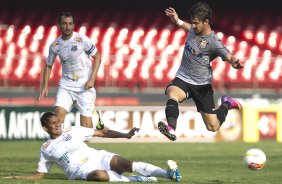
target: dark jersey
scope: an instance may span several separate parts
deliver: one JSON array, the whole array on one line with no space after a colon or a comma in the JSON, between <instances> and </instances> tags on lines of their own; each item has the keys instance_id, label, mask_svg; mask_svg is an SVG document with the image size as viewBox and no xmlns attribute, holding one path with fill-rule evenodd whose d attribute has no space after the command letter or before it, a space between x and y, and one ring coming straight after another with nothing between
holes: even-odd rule
<instances>
[{"instance_id":1,"label":"dark jersey","mask_svg":"<svg viewBox=\"0 0 282 184\"><path fill-rule=\"evenodd\" d=\"M224 61L226 55L231 54L231 53L225 46L219 38L218 38L214 32L213 32L208 35L196 35L191 27L187 37L183 53L181 64L175 76L190 84L199 85L210 84L212 81L212 69L210 64L216 57L220 56Z\"/></svg>"}]
</instances>

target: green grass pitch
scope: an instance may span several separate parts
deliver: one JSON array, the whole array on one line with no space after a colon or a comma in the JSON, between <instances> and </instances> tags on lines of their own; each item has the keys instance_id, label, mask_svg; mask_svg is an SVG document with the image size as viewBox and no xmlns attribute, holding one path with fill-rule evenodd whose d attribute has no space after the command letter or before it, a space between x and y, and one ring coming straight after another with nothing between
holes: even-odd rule
<instances>
[{"instance_id":1,"label":"green grass pitch","mask_svg":"<svg viewBox=\"0 0 282 184\"><path fill-rule=\"evenodd\" d=\"M267 142L253 143L232 142L212 143L123 143L93 143L89 145L98 149L104 149L116 153L125 158L136 161L143 161L166 168L166 161L169 159L177 160L182 177L181 183L198 184L274 184L282 183L282 148L281 143L266 141ZM50 173L45 175L44 179L40 181L5 179L1 177L9 175L21 175L33 173L36 169L39 156L39 149L42 141L0 141L0 183L3 184L52 184L69 183L73 184L78 183L90 183L85 181L67 181L62 171L57 168L57 166L53 167ZM246 168L243 164L243 155L249 148L257 148L261 149L266 153L267 159L267 164L262 170L252 171ZM174 183L165 179L159 179L159 183Z\"/></svg>"}]
</instances>

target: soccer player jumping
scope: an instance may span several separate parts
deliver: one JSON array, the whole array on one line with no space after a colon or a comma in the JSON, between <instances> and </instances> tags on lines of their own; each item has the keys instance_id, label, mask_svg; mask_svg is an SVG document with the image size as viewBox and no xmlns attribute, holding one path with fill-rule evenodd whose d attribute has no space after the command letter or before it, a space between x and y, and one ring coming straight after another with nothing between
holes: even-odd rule
<instances>
[{"instance_id":1,"label":"soccer player jumping","mask_svg":"<svg viewBox=\"0 0 282 184\"><path fill-rule=\"evenodd\" d=\"M196 105L198 112L200 112L206 126L209 131L217 131L225 120L229 109L241 109L241 105L238 101L227 96L222 96L221 101L222 102L218 109L215 109L215 105L213 96L212 79L212 69L209 63L219 56L225 61L231 64L232 68L239 69L243 68L238 59L231 53L217 36L211 28L212 20L212 9L205 3L199 2L190 9L190 24L179 19L177 14L174 8L170 7L165 10L165 14L169 17L172 22L185 30L189 32L186 41L181 63L174 80L166 87L165 93L168 97L165 112L168 125L161 121L158 123L158 127L161 133L174 142L176 138L174 131L176 129L177 119L179 115L179 110L178 103L180 103L187 99L192 98Z\"/></svg>"}]
</instances>

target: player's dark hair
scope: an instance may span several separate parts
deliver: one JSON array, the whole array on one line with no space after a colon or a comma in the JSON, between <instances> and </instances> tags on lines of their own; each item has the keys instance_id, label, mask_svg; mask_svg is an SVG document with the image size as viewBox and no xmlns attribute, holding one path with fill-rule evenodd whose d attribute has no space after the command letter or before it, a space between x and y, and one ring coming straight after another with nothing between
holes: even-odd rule
<instances>
[{"instance_id":1,"label":"player's dark hair","mask_svg":"<svg viewBox=\"0 0 282 184\"><path fill-rule=\"evenodd\" d=\"M58 23L60 24L61 23L61 19L63 16L68 17L73 17L72 13L70 12L61 12L58 17Z\"/></svg>"},{"instance_id":2,"label":"player's dark hair","mask_svg":"<svg viewBox=\"0 0 282 184\"><path fill-rule=\"evenodd\" d=\"M57 115L53 112L45 112L41 117L40 119L42 127L47 126L48 123L50 118L53 116L55 116Z\"/></svg>"},{"instance_id":3,"label":"player's dark hair","mask_svg":"<svg viewBox=\"0 0 282 184\"><path fill-rule=\"evenodd\" d=\"M190 19L193 19L197 18L202 22L206 20L207 18L209 21L210 26L212 23L212 16L213 12L211 8L210 8L208 4L201 2L200 2L196 4L190 9Z\"/></svg>"}]
</instances>

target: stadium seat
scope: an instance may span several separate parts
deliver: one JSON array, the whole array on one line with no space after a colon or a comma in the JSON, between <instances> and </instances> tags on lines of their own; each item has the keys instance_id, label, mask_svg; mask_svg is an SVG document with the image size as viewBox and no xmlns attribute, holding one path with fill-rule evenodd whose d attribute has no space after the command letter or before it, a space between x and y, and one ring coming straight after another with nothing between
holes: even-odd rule
<instances>
[{"instance_id":1,"label":"stadium seat","mask_svg":"<svg viewBox=\"0 0 282 184\"><path fill-rule=\"evenodd\" d=\"M90 37L93 43L102 54L102 63L97 78L97 85L116 86L133 88L138 87L142 88L149 87L162 87L169 83L174 77L180 64L187 33L183 30L178 28L170 23L165 16L153 12L149 10L139 11L129 10L125 12L112 9L110 10L99 10L89 13L79 10L73 11L77 22L75 30ZM225 32L215 32L222 41L243 63L245 67L241 70L235 70L227 63L218 58L211 63L213 70L214 81L215 86L239 87L251 85L256 81L261 85L281 81L281 69L282 39L281 35L282 29L279 16L275 16L270 12L263 11L259 16L256 11L247 11L241 9L234 15L227 11L220 11L216 13L215 18L216 31L221 30ZM49 46L60 33L57 27L55 18L56 10L32 11L26 16L24 10L20 9L11 15L8 10L0 13L0 19L7 24L0 27L0 80L2 85L4 80L10 85L23 85L36 86L40 84L42 69L49 50ZM61 67L57 58L54 64L50 80L50 85L56 85L61 77ZM271 53L269 57L264 57L265 51Z\"/></svg>"}]
</instances>

